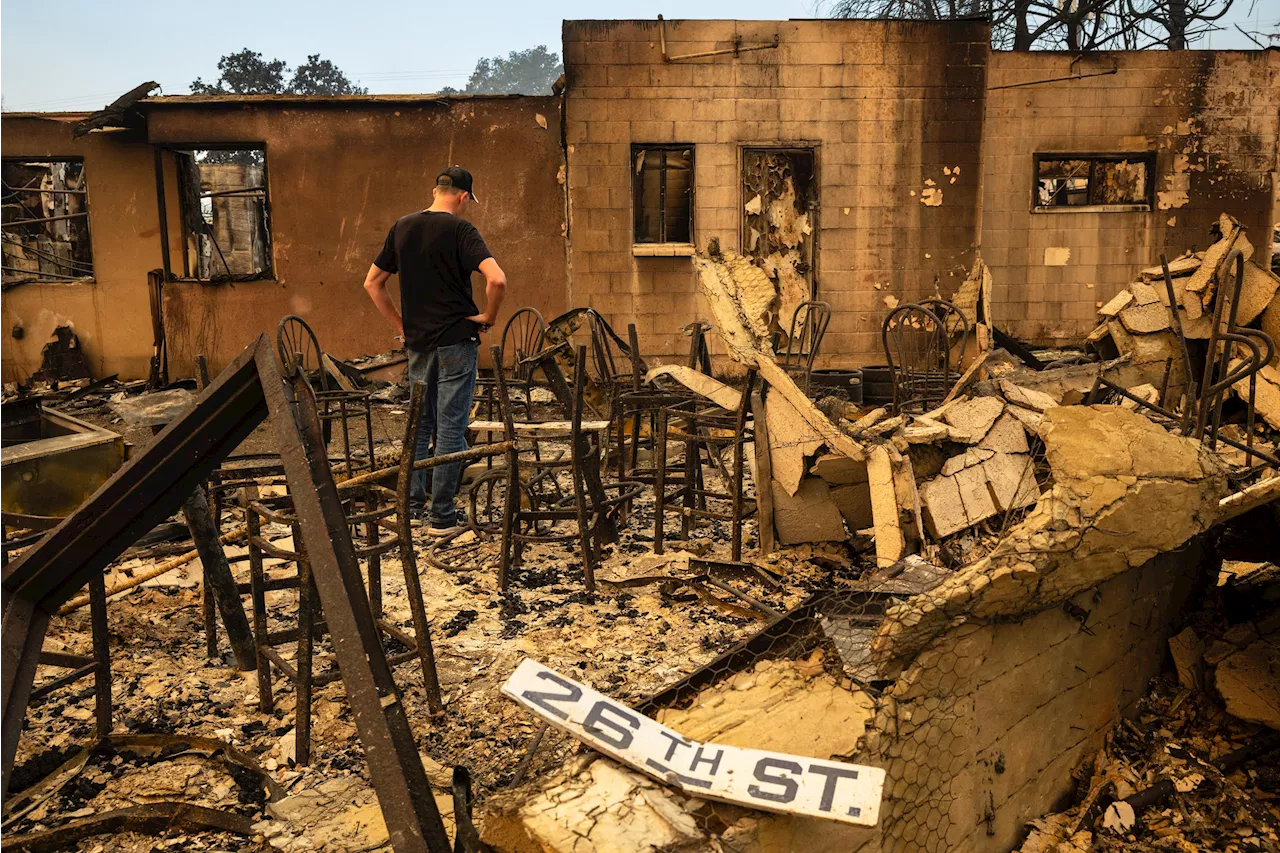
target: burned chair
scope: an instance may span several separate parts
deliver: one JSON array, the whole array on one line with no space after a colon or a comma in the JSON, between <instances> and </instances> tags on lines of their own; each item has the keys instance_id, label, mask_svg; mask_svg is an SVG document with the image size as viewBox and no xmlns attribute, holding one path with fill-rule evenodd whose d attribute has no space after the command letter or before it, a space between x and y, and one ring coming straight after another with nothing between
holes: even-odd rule
<instances>
[{"instance_id":1,"label":"burned chair","mask_svg":"<svg viewBox=\"0 0 1280 853\"><path fill-rule=\"evenodd\" d=\"M90 676L94 679L93 690L95 701L95 738L106 738L112 731L113 698L107 611L107 592L103 574L97 573L88 580L92 655L75 654L64 651L40 651L38 666L66 670L63 674L44 682L32 690L28 701L35 703L44 697ZM3 565L8 567L11 551L24 549L39 542L47 532L63 520L59 517L29 515L5 512L0 515L3 543L0 547Z\"/></svg>"},{"instance_id":2,"label":"burned chair","mask_svg":"<svg viewBox=\"0 0 1280 853\"><path fill-rule=\"evenodd\" d=\"M831 308L828 303L820 301L808 301L797 306L792 316L785 350L782 354L782 367L808 395L813 365L819 351L831 318Z\"/></svg>"},{"instance_id":3,"label":"burned chair","mask_svg":"<svg viewBox=\"0 0 1280 853\"><path fill-rule=\"evenodd\" d=\"M521 363L528 357L540 351L548 323L534 307L523 307L515 312L503 327L499 353L509 389L523 390L523 401L526 417L532 418L532 390L534 386L534 377L532 371ZM477 379L477 396L484 401L482 407L488 419L493 420L497 412L496 377L484 376Z\"/></svg>"},{"instance_id":4,"label":"burned chair","mask_svg":"<svg viewBox=\"0 0 1280 853\"><path fill-rule=\"evenodd\" d=\"M616 521L621 505L639 495L640 485L623 481L604 482L601 474L611 421L584 418L587 352L585 344L577 348L571 391L559 367L567 341L526 359L527 366L543 372L567 414L566 420L543 422L515 422L505 373L496 346L494 352L496 394L501 420L494 422L473 422L472 429L487 434L499 432L512 447L506 452L505 466L488 471L474 482L470 491L470 534L500 536L499 585L505 590L529 543L576 542L582 554L584 583L589 592L595 589L594 574L603 545L616 540ZM454 567L446 553L460 533L438 541L431 551L433 563L447 569Z\"/></svg>"},{"instance_id":5,"label":"burned chair","mask_svg":"<svg viewBox=\"0 0 1280 853\"><path fill-rule=\"evenodd\" d=\"M293 502L289 495L258 496L262 477L247 483L240 480L239 509L245 518L251 595L260 710L268 714L274 709L273 668L294 684L297 692L295 715L295 758L300 766L310 762L312 689L342 678L337 668L314 672L315 645L327 632ZM407 504L414 457L409 452L402 454L394 492L372 481L351 480L338 486L344 517L348 523L356 557L366 565L369 605L385 644L389 639L404 649L386 654L391 667L417 659L421 665L430 709L437 714L443 710L413 545ZM414 629L413 635L392 624L384 614L381 556L398 550ZM298 589L298 625L279 631L269 631L266 594L269 590ZM421 417L425 387L418 382L413 389L404 447L409 447ZM290 535L274 541L265 536L264 525L287 526ZM276 647L296 642L296 655L292 663ZM280 571L287 564L297 567L293 573ZM280 562L268 568L267 558Z\"/></svg>"},{"instance_id":6,"label":"burned chair","mask_svg":"<svg viewBox=\"0 0 1280 853\"><path fill-rule=\"evenodd\" d=\"M589 350L581 362L586 372L585 406L593 417L612 419L617 396L634 387L637 375L642 377L648 368L639 354L636 337L624 342L599 312L589 307L572 309L548 322L543 339L542 351L553 350L558 344L567 343L568 347L557 351L564 367L576 370L577 347L586 346Z\"/></svg>"},{"instance_id":7,"label":"burned chair","mask_svg":"<svg viewBox=\"0 0 1280 853\"><path fill-rule=\"evenodd\" d=\"M938 405L944 399L957 378L952 371L950 337L946 323L936 312L923 304L909 303L897 307L886 317L882 330L882 341L893 384L893 412L922 413Z\"/></svg>"},{"instance_id":8,"label":"burned chair","mask_svg":"<svg viewBox=\"0 0 1280 853\"><path fill-rule=\"evenodd\" d=\"M655 509L654 552L663 554L666 513L673 512L680 514L681 538L687 540L700 519L731 522L731 541L732 561L741 560L743 518L756 510L756 502L744 497L744 447L754 440L754 431L746 426L757 373L750 370L737 409L727 410L704 398L696 397L659 409L655 438L656 505ZM671 440L684 444L683 475L669 491L667 449ZM725 492L707 488L702 468L703 453L725 482ZM726 449L732 452L731 468L724 465L723 454ZM716 503L729 505L727 510L713 508Z\"/></svg>"},{"instance_id":9,"label":"burned chair","mask_svg":"<svg viewBox=\"0 0 1280 853\"><path fill-rule=\"evenodd\" d=\"M279 322L277 330L277 345L279 357L286 370L294 362L319 389L314 391L326 447L331 443L335 423L340 427L342 439L341 453L343 466L337 473L351 476L361 471L372 470L375 464L372 419L372 398L369 392L356 389L337 377L340 372L321 348L317 337L306 321L296 315L288 315ZM365 447L353 448L351 430L353 423L362 423L365 436Z\"/></svg>"},{"instance_id":10,"label":"burned chair","mask_svg":"<svg viewBox=\"0 0 1280 853\"><path fill-rule=\"evenodd\" d=\"M615 460L618 479L653 485L657 483L657 471L652 461L659 411L697 398L696 394L684 386L665 377L658 377L649 385L637 370L634 374L631 389L620 392L615 403ZM690 339L687 367L710 376L712 368L707 334L714 327L700 318L684 326L682 330ZM683 476L683 466L666 471L667 482L678 483ZM636 325L632 324L627 328L632 350L638 352ZM650 449L650 461L643 461L641 454L646 441ZM696 488L702 488L700 480Z\"/></svg>"}]
</instances>

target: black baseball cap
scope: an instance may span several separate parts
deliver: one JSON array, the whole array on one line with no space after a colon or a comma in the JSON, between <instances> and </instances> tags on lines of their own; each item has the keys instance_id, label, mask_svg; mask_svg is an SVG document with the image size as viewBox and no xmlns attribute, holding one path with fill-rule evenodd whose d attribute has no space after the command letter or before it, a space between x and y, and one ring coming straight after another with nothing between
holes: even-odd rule
<instances>
[{"instance_id":1,"label":"black baseball cap","mask_svg":"<svg viewBox=\"0 0 1280 853\"><path fill-rule=\"evenodd\" d=\"M473 175L468 171L456 165L447 168L438 175L436 185L444 187L453 187L459 190L469 193L472 199L478 201L473 188Z\"/></svg>"}]
</instances>

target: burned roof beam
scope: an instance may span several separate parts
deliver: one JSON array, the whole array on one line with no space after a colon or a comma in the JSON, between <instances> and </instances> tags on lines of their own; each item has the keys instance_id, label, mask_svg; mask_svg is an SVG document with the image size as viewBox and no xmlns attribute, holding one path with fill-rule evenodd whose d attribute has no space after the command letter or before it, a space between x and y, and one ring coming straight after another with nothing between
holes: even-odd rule
<instances>
[{"instance_id":1,"label":"burned roof beam","mask_svg":"<svg viewBox=\"0 0 1280 853\"><path fill-rule=\"evenodd\" d=\"M160 88L160 84L154 81L149 81L134 88L103 109L91 114L76 125L72 138L78 138L91 132L112 129L138 129L145 126L145 117L134 107L142 100L148 96L152 91Z\"/></svg>"}]
</instances>

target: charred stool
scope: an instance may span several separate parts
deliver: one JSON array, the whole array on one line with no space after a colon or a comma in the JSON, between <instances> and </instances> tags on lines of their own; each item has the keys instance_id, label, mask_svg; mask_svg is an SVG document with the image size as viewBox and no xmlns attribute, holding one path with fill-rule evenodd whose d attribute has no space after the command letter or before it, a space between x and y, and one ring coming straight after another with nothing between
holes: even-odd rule
<instances>
[{"instance_id":1,"label":"charred stool","mask_svg":"<svg viewBox=\"0 0 1280 853\"><path fill-rule=\"evenodd\" d=\"M737 410L729 411L700 396L659 410L655 444L656 499L654 538L654 553L663 554L666 512L678 512L681 516L681 536L687 540L698 519L731 521L731 547L733 561L741 560L743 517L756 510L756 501L745 498L743 493L744 446L754 440L754 431L747 428L747 419L756 373L750 370ZM673 490L668 491L667 443L672 440L684 443L684 474ZM725 481L728 491L718 492L705 487L701 469L701 455L704 450ZM726 447L732 449L732 469L725 467L720 455ZM728 511L712 509L712 502L729 504Z\"/></svg>"},{"instance_id":2,"label":"charred stool","mask_svg":"<svg viewBox=\"0 0 1280 853\"><path fill-rule=\"evenodd\" d=\"M487 476L505 476L505 506L501 524L500 586L505 590L513 567L518 567L525 547L529 542L577 541L582 551L584 582L589 592L595 589L594 573L603 544L617 539L612 526L620 505L640 494L640 484L620 481L606 483L599 478L611 421L583 421L586 347L578 346L573 388L570 392L567 421L517 424L512 417L512 409L504 372L495 352L495 376L503 436L509 442L523 441L527 450L514 445L507 453L505 469L496 469ZM565 381L555 361L556 351L567 345L562 344L532 359L547 375L553 390L563 394ZM553 454L546 448L534 454L538 442L569 441L569 452ZM576 529L569 532L556 532L557 522L575 522ZM560 474L568 473L569 488L562 486Z\"/></svg>"},{"instance_id":3,"label":"charred stool","mask_svg":"<svg viewBox=\"0 0 1280 853\"><path fill-rule=\"evenodd\" d=\"M252 485L243 487L241 502L248 530L248 556L259 686L259 705L264 714L273 711L272 666L296 685L296 762L303 766L310 761L310 717L313 688L342 678L336 667L320 673L313 672L314 642L327 632L291 498L286 495L255 498ZM442 713L443 709L423 597L413 549L408 507L409 483L413 467L412 440L422 415L425 385L415 383L395 492L371 483L354 484L349 490L338 484L347 521L355 528L356 555L368 565L368 592L371 609L381 633L407 648L386 658L392 666L416 659L421 663L429 706L433 714ZM413 635L403 631L384 617L380 555L398 548L414 627ZM298 627L275 632L269 631L265 597L267 590L297 587L299 604ZM292 549L263 537L263 522L288 526L292 533ZM294 577L270 576L264 564L264 556L297 565ZM275 647L292 642L297 642L295 665L286 660Z\"/></svg>"},{"instance_id":4,"label":"charred stool","mask_svg":"<svg viewBox=\"0 0 1280 853\"><path fill-rule=\"evenodd\" d=\"M29 703L33 703L54 691L92 675L94 679L95 713L95 736L104 739L112 730L112 688L105 581L102 573L94 573L88 583L88 593L93 654L88 656L56 651L41 651L37 662L39 666L48 666L70 671L36 687L30 693ZM7 512L0 514L2 542L0 549L3 565L8 566L10 551L28 547L43 538L47 532L63 520L59 517L26 515ZM11 531L22 531L22 535L11 537Z\"/></svg>"}]
</instances>

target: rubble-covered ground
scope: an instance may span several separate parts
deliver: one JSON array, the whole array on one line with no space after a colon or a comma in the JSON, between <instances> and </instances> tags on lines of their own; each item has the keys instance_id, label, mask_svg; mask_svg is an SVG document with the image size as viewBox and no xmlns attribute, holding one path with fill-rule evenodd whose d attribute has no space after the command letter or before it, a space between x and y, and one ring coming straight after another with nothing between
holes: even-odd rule
<instances>
[{"instance_id":1,"label":"rubble-covered ground","mask_svg":"<svg viewBox=\"0 0 1280 853\"><path fill-rule=\"evenodd\" d=\"M221 765L190 755L159 762L121 757L94 760L73 784L4 826L6 832L20 833L130 804L172 799L238 811L260 820L258 840L221 834L176 835L168 841L211 850L255 849L263 838L280 849L378 850L387 838L341 680L314 688L311 765L298 767L294 760L294 687L277 672L274 679L275 712L260 714L256 673L237 671L223 635L221 660L205 660L198 560L111 599L109 608L116 729L132 733L174 733L219 738L245 751L276 779L287 797L269 805L231 778ZM450 773L454 764L470 767L480 799L509 784L537 729L536 720L499 694L499 687L526 655L607 691L623 701L637 702L680 679L756 630L763 623L659 584L621 590L602 583L595 594L585 592L576 543L533 544L505 595L496 587L497 542L487 540L471 558L480 568L450 573L430 566L419 527L418 562L445 703L444 717L431 719L417 660L401 664L395 673L440 805L448 813ZM55 692L29 708L11 790L21 792L91 741L94 730L92 679ZM669 527L666 557L652 556L652 494L647 492L638 502L618 544L608 547L597 577L688 573L688 558L728 559L728 523L696 529L690 542L672 541ZM776 555L763 564L781 581L778 586L736 578L733 585L778 611L794 607L814 589L831 586L833 571L852 578L860 571L857 558L844 546L829 546L821 563L806 561L805 552ZM45 650L91 653L88 607L52 621ZM393 555L382 557L384 608L391 623L413 631L400 563ZM297 624L297 591L283 590L266 594L271 631ZM550 731L533 759L530 776L579 748L568 737ZM85 840L81 850L153 850L154 838L124 835ZM107 577L107 589L165 558L137 556L120 560ZM316 645L316 672L335 667L327 638ZM290 548L288 528L267 524L263 536ZM289 642L277 648L292 663L297 647ZM754 549L754 521L746 522L747 550ZM233 563L238 579L247 580L247 563ZM243 545L227 545L228 557L244 553ZM59 670L42 670L43 678L55 677ZM223 530L237 523L229 512Z\"/></svg>"},{"instance_id":2,"label":"rubble-covered ground","mask_svg":"<svg viewBox=\"0 0 1280 853\"><path fill-rule=\"evenodd\" d=\"M885 838L908 831L912 810L939 822L949 806L924 802L969 768L933 768L893 739L901 718L926 733L930 710L980 691L985 683L962 683L982 653L960 667L944 651L985 623L1010 625L1059 607L1086 629L1090 614L1077 597L1168 552L1208 541L1228 562L1180 621L1172 606L1160 618L1182 630L1169 640L1169 671L1075 771L1074 801L1032 823L1023 853L1099 850L1280 850L1274 732L1280 730L1280 572L1272 560L1278 471L1228 440L1274 455L1280 447L1280 358L1227 390L1217 446L1188 437L1193 425L1168 411L1209 404L1195 393L1212 321L1230 282L1222 264L1232 246L1250 251L1237 222L1224 215L1212 247L1174 260L1169 286L1154 268L1101 308L1086 350L1015 356L986 342L946 401L909 412L806 396L777 363L770 342L783 292L764 268L732 253L694 259L729 355L768 384L747 493L769 500L770 529L745 522L744 552L760 571L731 573L739 598L689 584L729 556L728 523L716 522L678 543L668 518L666 555L653 555L653 490L645 487L596 572L599 589L587 593L576 541L534 543L505 593L497 588L497 542L468 533L434 550L420 538L416 552L445 703L444 715L430 715L418 662L401 663L396 675L439 806L451 828L450 769L467 766L495 834L576 853L583 838L597 849L769 849L764 834L795 829L775 820L713 810L603 759L551 728L525 769L519 769L540 729L531 715L499 695L502 683L527 656L633 706L682 679L816 592L876 593L875 609L814 611L823 639L801 653L760 656L702 685L695 698L654 715L691 738L885 766L893 782ZM117 726L120 731L212 737L242 750L279 788L269 803L258 778L195 747L149 755L112 747L66 769L93 733L93 694L88 680L57 691L29 708L11 790L22 791L62 765L56 785L10 805L3 830L16 835L136 803L176 800L218 808L253 820L252 835L172 832L161 840L126 833L82 840L80 850L214 849L379 850L388 840L340 680L314 691L311 765L297 765L293 686L276 675L274 712L259 713L256 674L235 671L230 654L205 660L198 562L193 561L112 599L109 614ZM149 418L171 401L116 386L63 403L66 410L146 443ZM1240 323L1277 334L1280 279L1250 262L1242 279ZM402 388L379 389L373 422L380 465L398 459L405 415ZM190 547L180 523L170 537L145 543L112 566L107 589ZM990 275L980 261L953 300L981 340L988 332ZM730 409L741 392L693 370L668 365L652 373ZM85 654L91 649L87 611L54 618L45 649ZM385 616L406 632L413 626L398 559L382 557ZM297 592L268 592L269 629L283 631L297 623ZM335 666L328 639L317 643L317 673ZM240 452L271 451L271 438L260 429ZM288 549L290 529L267 524L263 535ZM759 558L761 532L774 536L782 550ZM367 456L359 426L351 434L357 457ZM1137 696L1155 661L1129 687ZM223 532L242 521L228 508ZM754 481L767 459L767 487Z\"/></svg>"}]
</instances>

